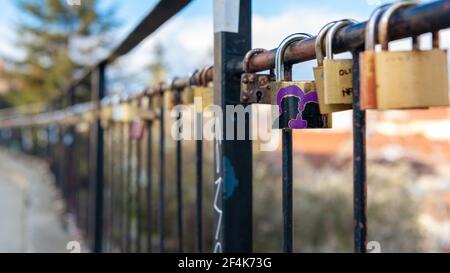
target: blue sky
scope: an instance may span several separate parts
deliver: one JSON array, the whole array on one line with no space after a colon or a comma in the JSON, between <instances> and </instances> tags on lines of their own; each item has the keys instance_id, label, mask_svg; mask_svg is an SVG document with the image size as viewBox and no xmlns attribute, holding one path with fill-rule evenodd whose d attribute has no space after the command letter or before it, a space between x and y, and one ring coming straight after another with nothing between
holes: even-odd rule
<instances>
[{"instance_id":1,"label":"blue sky","mask_svg":"<svg viewBox=\"0 0 450 273\"><path fill-rule=\"evenodd\" d=\"M213 26L213 0L195 0L176 17L175 17L128 55L118 60L110 70L111 77L120 74L131 80L127 83L119 83L114 87L119 89L125 86L135 89L143 88L149 81L149 75L142 73L144 67L152 61L155 45L160 42L166 49L174 48L178 50L167 50L165 57L165 62L169 68L169 77L188 75L199 66L212 64ZM306 0L286 0L282 1L268 0L253 0L253 47L261 47L269 49L276 47L285 36L295 32L307 32L315 35L323 25L330 21L345 18L352 18L358 20L367 20L372 10L378 5L387 2L387 0L318 0L314 1ZM103 0L101 5L108 6L113 5L117 7L117 15L122 24L117 34L115 43L119 42L153 7L159 1L155 0ZM0 54L9 55L19 53L12 43L15 35L13 28L14 22L20 19L21 15L14 5L14 0L3 0L2 5L2 10L0 18L0 32L4 36L0 45ZM312 68L314 61L294 66L294 77L305 79L312 79ZM449 31L443 31L441 46L448 49L450 42L450 36ZM402 46L408 46L405 40Z\"/></svg>"}]
</instances>

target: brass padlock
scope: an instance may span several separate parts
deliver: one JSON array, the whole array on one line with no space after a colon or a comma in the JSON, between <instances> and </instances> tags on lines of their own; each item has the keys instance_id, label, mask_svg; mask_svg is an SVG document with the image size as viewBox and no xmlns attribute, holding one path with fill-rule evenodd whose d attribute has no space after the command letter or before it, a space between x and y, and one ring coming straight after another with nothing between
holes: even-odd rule
<instances>
[{"instance_id":1,"label":"brass padlock","mask_svg":"<svg viewBox=\"0 0 450 273\"><path fill-rule=\"evenodd\" d=\"M349 19L344 19L334 24L327 33L326 38L326 58L324 61L324 82L325 104L352 104L353 100L353 59L334 59L332 44L333 39L336 33L341 29L356 22L356 21Z\"/></svg>"},{"instance_id":2,"label":"brass padlock","mask_svg":"<svg viewBox=\"0 0 450 273\"><path fill-rule=\"evenodd\" d=\"M379 35L378 39L383 51L375 53L375 65L376 85L377 109L402 109L421 108L435 106L449 106L447 52L439 49L437 33L433 33L434 38L433 49L429 50L420 50L417 39L413 39L415 45L412 51L398 51L396 52L388 51L388 26L391 15L399 9L406 6L416 5L410 2L402 2L393 5L387 9L380 20L378 31Z\"/></svg>"},{"instance_id":3,"label":"brass padlock","mask_svg":"<svg viewBox=\"0 0 450 273\"><path fill-rule=\"evenodd\" d=\"M201 70L198 75L199 79L198 80L198 85L194 87L194 99L196 104L195 107L196 111L200 112L203 111L209 106L214 104L214 96L213 92L212 83L208 83L206 76L208 72L208 71L212 69L212 66L211 66ZM199 106L199 102L201 102L200 104Z\"/></svg>"},{"instance_id":4,"label":"brass padlock","mask_svg":"<svg viewBox=\"0 0 450 273\"><path fill-rule=\"evenodd\" d=\"M392 4L388 4L377 7L372 13L366 25L365 34L365 51L361 52L360 55L359 67L360 69L360 109L363 110L372 109L376 109L377 105L375 85L375 35L378 21L380 17L388 6Z\"/></svg>"},{"instance_id":5,"label":"brass padlock","mask_svg":"<svg viewBox=\"0 0 450 273\"><path fill-rule=\"evenodd\" d=\"M213 89L211 85L207 85L209 86L196 86L194 89L194 97L196 98L200 98L201 100L201 107L197 107L200 108L196 110L203 111L209 106L213 104Z\"/></svg>"},{"instance_id":6,"label":"brass padlock","mask_svg":"<svg viewBox=\"0 0 450 273\"><path fill-rule=\"evenodd\" d=\"M101 102L101 107L99 110L99 117L101 121L101 124L103 128L107 128L112 120L112 116L113 112L112 107L112 102L114 98L113 96L112 96L104 98Z\"/></svg>"},{"instance_id":7,"label":"brass padlock","mask_svg":"<svg viewBox=\"0 0 450 273\"><path fill-rule=\"evenodd\" d=\"M285 69L283 60L286 48L293 42L300 41L311 37L311 35L302 33L297 33L289 36L283 40L277 50L275 60L275 76L276 82L272 83L272 104L278 108L278 115L271 120L275 120L273 128L286 129L324 128L331 128L331 118L327 115L320 114L318 99L318 95L316 90L314 81L288 81L285 75ZM291 73L290 68L287 72Z\"/></svg>"},{"instance_id":8,"label":"brass padlock","mask_svg":"<svg viewBox=\"0 0 450 273\"><path fill-rule=\"evenodd\" d=\"M257 48L249 51L245 56L243 62L243 70L244 72L241 76L241 103L250 103L271 104L271 87L270 82L274 80L274 71L270 69L270 74L268 75L265 74L249 73L249 63L251 58L255 55L266 51L265 49Z\"/></svg>"},{"instance_id":9,"label":"brass padlock","mask_svg":"<svg viewBox=\"0 0 450 273\"><path fill-rule=\"evenodd\" d=\"M156 119L156 114L153 107L150 108L151 104L152 105L151 101L151 97L147 95L141 99L141 107L138 108L136 112L137 112L136 115L141 119L148 122L153 120Z\"/></svg>"},{"instance_id":10,"label":"brass padlock","mask_svg":"<svg viewBox=\"0 0 450 273\"><path fill-rule=\"evenodd\" d=\"M118 122L129 122L133 119L134 113L133 113L135 109L127 100L127 96L125 95L126 96L122 97L122 101L119 103L113 106L113 115L112 117L113 121Z\"/></svg>"},{"instance_id":11,"label":"brass padlock","mask_svg":"<svg viewBox=\"0 0 450 273\"><path fill-rule=\"evenodd\" d=\"M330 22L322 28L316 38L315 45L316 56L317 62L317 67L313 68L315 80L316 89L318 94L318 98L319 106L321 114L330 114L334 112L337 112L352 109L352 104L325 104L324 81L324 69L323 65L324 57L323 41L328 31L336 22Z\"/></svg>"},{"instance_id":12,"label":"brass padlock","mask_svg":"<svg viewBox=\"0 0 450 273\"><path fill-rule=\"evenodd\" d=\"M182 101L186 104L190 105L194 103L194 88L192 86L188 86L184 88L182 95Z\"/></svg>"}]
</instances>

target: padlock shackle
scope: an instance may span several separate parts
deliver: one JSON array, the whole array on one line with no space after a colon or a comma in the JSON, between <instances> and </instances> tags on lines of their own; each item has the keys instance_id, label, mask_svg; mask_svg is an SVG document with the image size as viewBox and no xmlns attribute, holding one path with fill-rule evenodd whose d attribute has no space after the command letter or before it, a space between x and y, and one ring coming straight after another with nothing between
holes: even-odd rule
<instances>
[{"instance_id":1,"label":"padlock shackle","mask_svg":"<svg viewBox=\"0 0 450 273\"><path fill-rule=\"evenodd\" d=\"M378 25L378 21L379 21L381 16L388 7L392 5L391 3L389 4L385 4L378 7L373 11L366 25L365 32L365 50L368 51L375 51L376 41L376 34Z\"/></svg>"},{"instance_id":2,"label":"padlock shackle","mask_svg":"<svg viewBox=\"0 0 450 273\"><path fill-rule=\"evenodd\" d=\"M378 25L378 40L381 45L382 50L388 50L388 45L389 41L388 37L389 35L388 30L389 32L389 23L392 16L392 15L400 9L415 6L417 5L417 2L413 1L403 1L405 2L400 2L392 4L383 14ZM417 48L416 43L417 45L418 40L416 37L414 40L413 38L414 45L415 43L414 48Z\"/></svg>"},{"instance_id":3,"label":"padlock shackle","mask_svg":"<svg viewBox=\"0 0 450 273\"><path fill-rule=\"evenodd\" d=\"M345 27L352 24L357 23L357 21L352 19L344 19L335 23L329 30L326 35L326 58L331 60L334 58L333 53L333 47L332 42L334 37L338 31L344 27Z\"/></svg>"},{"instance_id":4,"label":"padlock shackle","mask_svg":"<svg viewBox=\"0 0 450 273\"><path fill-rule=\"evenodd\" d=\"M294 33L296 34L292 34L287 37L282 41L277 49L275 56L275 77L276 81L280 81L285 80L284 58L284 54L286 50L289 45L295 42L301 41L305 39L313 37L312 36L312 35L305 33Z\"/></svg>"},{"instance_id":5,"label":"padlock shackle","mask_svg":"<svg viewBox=\"0 0 450 273\"><path fill-rule=\"evenodd\" d=\"M268 50L261 48L254 48L247 52L243 60L242 64L242 68L244 73L249 73L249 65L251 58L255 55L266 52Z\"/></svg>"},{"instance_id":6,"label":"padlock shackle","mask_svg":"<svg viewBox=\"0 0 450 273\"><path fill-rule=\"evenodd\" d=\"M316 37L315 44L315 48L317 63L318 66L323 66L323 61L325 57L325 51L323 45L324 38L328 31L337 21L332 21L323 26Z\"/></svg>"}]
</instances>

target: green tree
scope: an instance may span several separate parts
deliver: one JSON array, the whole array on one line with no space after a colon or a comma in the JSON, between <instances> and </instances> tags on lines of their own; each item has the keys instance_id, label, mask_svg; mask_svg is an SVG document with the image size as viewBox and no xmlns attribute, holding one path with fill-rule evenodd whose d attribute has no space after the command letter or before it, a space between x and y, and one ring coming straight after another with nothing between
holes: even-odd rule
<instances>
[{"instance_id":1,"label":"green tree","mask_svg":"<svg viewBox=\"0 0 450 273\"><path fill-rule=\"evenodd\" d=\"M162 81L166 80L167 69L164 61L165 53L164 49L161 43L157 43L155 47L154 54L154 61L149 64L148 69L151 75L151 84L157 84L161 82Z\"/></svg>"},{"instance_id":2,"label":"green tree","mask_svg":"<svg viewBox=\"0 0 450 273\"><path fill-rule=\"evenodd\" d=\"M54 96L64 89L82 65L86 65L85 59L96 60L94 55L98 55L100 48L104 48L110 42L111 32L117 25L114 8L106 10L100 9L100 0L82 0L80 5L71 5L65 0L43 0L39 1L27 0L19 0L16 7L22 12L24 17L16 24L17 39L16 43L18 48L24 52L24 59L9 61L10 67L7 77L17 83L6 96L6 101L13 105L43 101Z\"/></svg>"}]
</instances>

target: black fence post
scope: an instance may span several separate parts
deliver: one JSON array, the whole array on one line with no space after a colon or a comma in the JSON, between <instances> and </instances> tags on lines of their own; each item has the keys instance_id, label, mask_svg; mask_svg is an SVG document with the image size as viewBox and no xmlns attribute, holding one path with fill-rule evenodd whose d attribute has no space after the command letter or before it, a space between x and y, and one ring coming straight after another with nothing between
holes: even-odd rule
<instances>
[{"instance_id":1,"label":"black fence post","mask_svg":"<svg viewBox=\"0 0 450 273\"><path fill-rule=\"evenodd\" d=\"M223 6L216 6L214 17L218 25L231 18L223 18L235 13L239 16L234 19L235 27L215 29L214 40L215 49L214 72L214 102L221 107L223 115L222 127L219 133L222 139L215 139L215 189L214 208L216 216L214 234L214 252L252 252L252 143L247 134L245 140L226 140L225 135L228 121L234 128L236 137L237 123L235 113L226 113L227 105L235 106L240 104L240 78L231 67L230 63L242 60L245 55L251 48L251 0L240 0L239 10L226 10L234 7L227 2L223 1ZM249 120L246 116L245 127L246 135L249 131ZM222 4L216 0L216 4Z\"/></svg>"},{"instance_id":2,"label":"black fence post","mask_svg":"<svg viewBox=\"0 0 450 273\"><path fill-rule=\"evenodd\" d=\"M92 145L93 160L92 164L94 172L93 179L94 177L95 193L95 212L93 250L96 253L102 253L103 235L103 200L104 194L103 190L104 186L104 170L103 166L104 162L104 134L100 119L96 118L94 125L94 130L92 133ZM98 105L100 105L100 101L105 95L105 75L106 63L101 63L92 75L92 91L93 96L92 100Z\"/></svg>"},{"instance_id":3,"label":"black fence post","mask_svg":"<svg viewBox=\"0 0 450 273\"><path fill-rule=\"evenodd\" d=\"M160 163L159 170L159 181L160 185L159 190L159 242L160 246L159 247L160 253L165 253L165 192L165 113L164 92L160 86L159 90L160 102L160 110L159 114L160 122L160 136L159 159Z\"/></svg>"},{"instance_id":4,"label":"black fence post","mask_svg":"<svg viewBox=\"0 0 450 273\"><path fill-rule=\"evenodd\" d=\"M366 253L367 229L367 205L366 196L367 192L366 177L366 113L360 109L360 99L359 56L360 50L356 50L352 52L353 58L353 85L354 89L353 94L353 143L354 147L353 156L354 188L353 198L354 202L354 252L359 253Z\"/></svg>"},{"instance_id":5,"label":"black fence post","mask_svg":"<svg viewBox=\"0 0 450 273\"><path fill-rule=\"evenodd\" d=\"M177 210L177 226L178 248L178 252L181 253L183 252L183 201L182 178L182 138L181 140L182 129L181 124L182 112L178 109L176 118L179 123L177 134L176 147L176 188ZM179 105L182 103L181 96L182 88L173 90L175 97L175 105Z\"/></svg>"}]
</instances>

